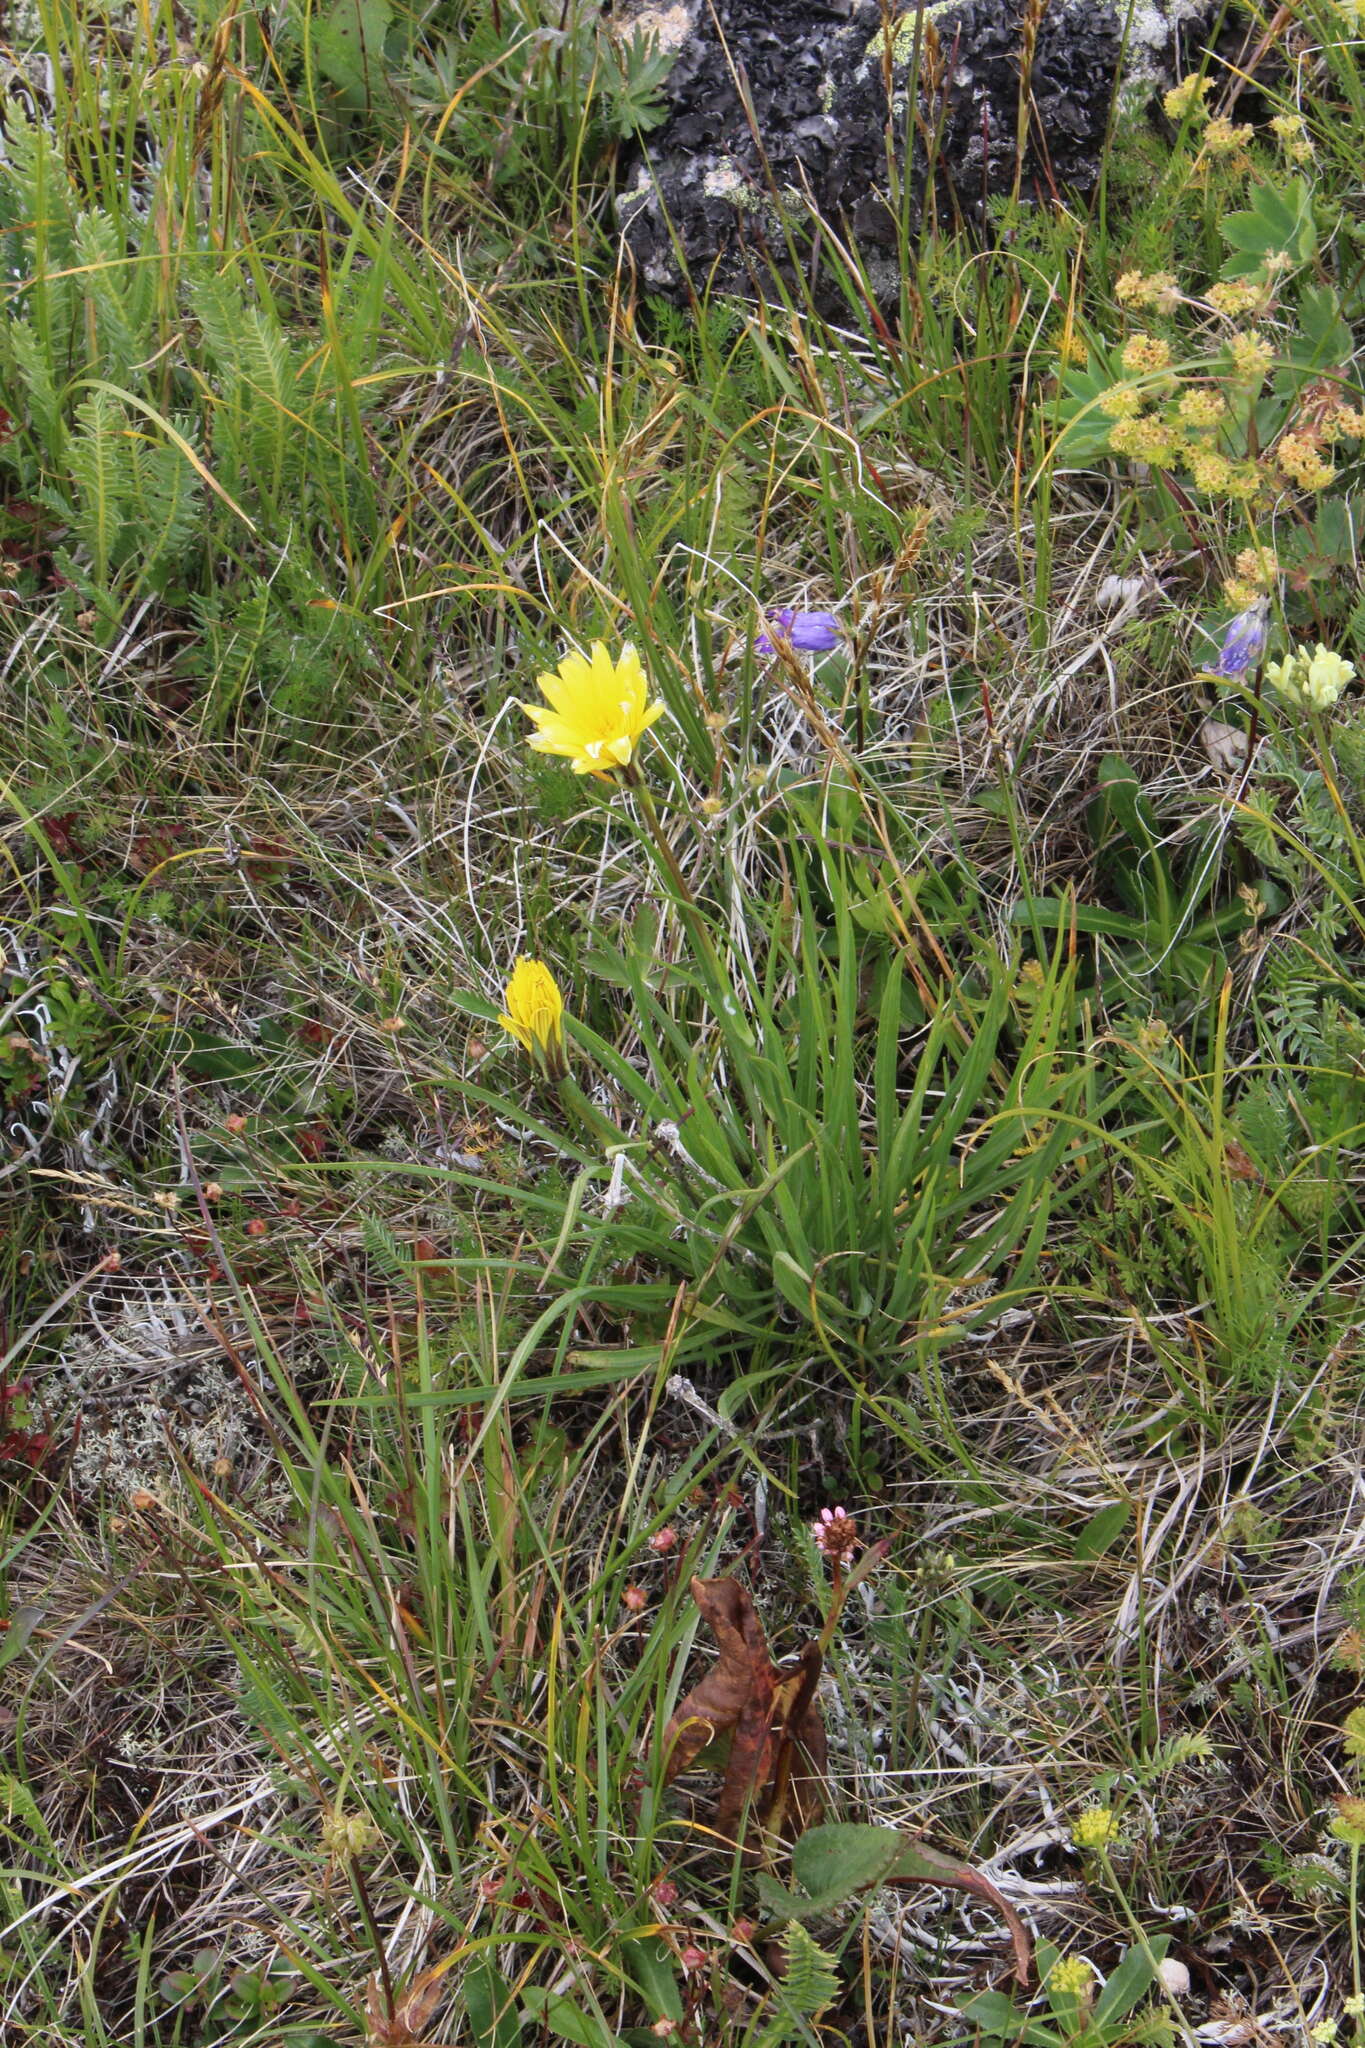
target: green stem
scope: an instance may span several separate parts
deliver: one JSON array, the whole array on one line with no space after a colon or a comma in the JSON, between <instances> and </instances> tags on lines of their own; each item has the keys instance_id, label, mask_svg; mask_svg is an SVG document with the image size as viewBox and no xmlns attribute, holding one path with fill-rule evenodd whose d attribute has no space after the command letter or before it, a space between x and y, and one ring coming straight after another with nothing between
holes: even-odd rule
<instances>
[{"instance_id":1,"label":"green stem","mask_svg":"<svg viewBox=\"0 0 1365 2048\"><path fill-rule=\"evenodd\" d=\"M1353 1995L1358 1998L1362 1991L1362 1982L1358 1898L1359 1863L1361 1846L1359 1842L1352 1842L1350 1850L1350 1874L1349 1897ZM1360 2025L1357 2021L1357 2035Z\"/></svg>"},{"instance_id":2,"label":"green stem","mask_svg":"<svg viewBox=\"0 0 1365 2048\"><path fill-rule=\"evenodd\" d=\"M1311 717L1318 758L1325 788L1340 819L1353 861L1361 880L1365 884L1365 862L1360 841L1344 801L1336 783L1326 720L1316 712Z\"/></svg>"},{"instance_id":3,"label":"green stem","mask_svg":"<svg viewBox=\"0 0 1365 2048\"><path fill-rule=\"evenodd\" d=\"M750 1068L754 1047L741 1018L733 984L724 967L695 896L670 843L650 791L633 759L623 770L623 780L635 798L663 872L671 886L673 898L710 983L711 1004L719 1030L734 1056L734 1075L744 1090L756 1135L766 1128L767 1118L760 1098L754 1092Z\"/></svg>"}]
</instances>

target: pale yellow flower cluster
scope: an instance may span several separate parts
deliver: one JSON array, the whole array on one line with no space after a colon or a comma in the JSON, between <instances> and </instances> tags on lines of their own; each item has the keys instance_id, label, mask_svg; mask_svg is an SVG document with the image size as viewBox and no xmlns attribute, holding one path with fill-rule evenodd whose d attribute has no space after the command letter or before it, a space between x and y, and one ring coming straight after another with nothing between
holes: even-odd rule
<instances>
[{"instance_id":1,"label":"pale yellow flower cluster","mask_svg":"<svg viewBox=\"0 0 1365 2048\"><path fill-rule=\"evenodd\" d=\"M1236 556L1233 576L1223 579L1222 590L1229 603L1242 610L1250 609L1273 583L1279 572L1279 563L1273 552L1261 546L1243 548Z\"/></svg>"},{"instance_id":2,"label":"pale yellow flower cluster","mask_svg":"<svg viewBox=\"0 0 1365 2048\"><path fill-rule=\"evenodd\" d=\"M1121 1831L1119 1821L1112 1808L1104 1806L1093 1806L1082 1811L1077 1817L1072 1829L1073 1839L1077 1847L1083 1849L1100 1849L1110 1846L1118 1837Z\"/></svg>"},{"instance_id":3,"label":"pale yellow flower cluster","mask_svg":"<svg viewBox=\"0 0 1365 2048\"><path fill-rule=\"evenodd\" d=\"M1138 270L1123 272L1115 282L1114 293L1120 304L1153 309L1162 313L1171 313L1179 306L1181 297L1177 279L1169 272L1144 273Z\"/></svg>"},{"instance_id":4,"label":"pale yellow flower cluster","mask_svg":"<svg viewBox=\"0 0 1365 2048\"><path fill-rule=\"evenodd\" d=\"M1171 348L1164 339L1140 333L1131 337L1125 345L1121 359L1125 369L1137 375L1152 375L1165 371L1171 363Z\"/></svg>"},{"instance_id":5,"label":"pale yellow flower cluster","mask_svg":"<svg viewBox=\"0 0 1365 2048\"><path fill-rule=\"evenodd\" d=\"M1171 121L1182 121L1188 116L1200 116L1204 111L1203 101L1213 89L1213 79L1190 73L1163 96L1163 109Z\"/></svg>"},{"instance_id":6,"label":"pale yellow flower cluster","mask_svg":"<svg viewBox=\"0 0 1365 2048\"><path fill-rule=\"evenodd\" d=\"M1296 113L1274 116L1268 124L1290 162L1308 162L1313 156L1312 144L1306 133L1303 117Z\"/></svg>"},{"instance_id":7,"label":"pale yellow flower cluster","mask_svg":"<svg viewBox=\"0 0 1365 2048\"><path fill-rule=\"evenodd\" d=\"M1269 341L1256 333L1238 332L1229 337L1228 348L1234 373L1240 383L1256 386L1263 382L1274 362L1274 350Z\"/></svg>"},{"instance_id":8,"label":"pale yellow flower cluster","mask_svg":"<svg viewBox=\"0 0 1365 2048\"><path fill-rule=\"evenodd\" d=\"M1319 643L1312 655L1303 644L1281 660L1266 665L1267 678L1288 703L1318 712L1327 711L1335 705L1356 674L1354 665Z\"/></svg>"},{"instance_id":9,"label":"pale yellow flower cluster","mask_svg":"<svg viewBox=\"0 0 1365 2048\"><path fill-rule=\"evenodd\" d=\"M1187 389L1181 398L1178 408L1179 416L1183 424L1194 429L1207 429L1215 427L1224 419L1227 411L1226 400L1221 393L1207 386L1197 386Z\"/></svg>"},{"instance_id":10,"label":"pale yellow flower cluster","mask_svg":"<svg viewBox=\"0 0 1365 2048\"><path fill-rule=\"evenodd\" d=\"M1098 409L1106 417L1118 420L1133 419L1141 412L1143 400L1142 394L1137 386L1130 384L1120 384L1109 387L1098 399Z\"/></svg>"},{"instance_id":11,"label":"pale yellow flower cluster","mask_svg":"<svg viewBox=\"0 0 1365 2048\"><path fill-rule=\"evenodd\" d=\"M1276 466L1304 490L1314 492L1322 490L1336 478L1335 467L1323 458L1317 439L1311 434L1288 431L1282 434L1273 451Z\"/></svg>"},{"instance_id":12,"label":"pale yellow flower cluster","mask_svg":"<svg viewBox=\"0 0 1365 2048\"><path fill-rule=\"evenodd\" d=\"M1157 468L1172 468L1180 452L1180 442L1168 425L1155 414L1119 420L1110 432L1109 445L1113 452Z\"/></svg>"},{"instance_id":13,"label":"pale yellow flower cluster","mask_svg":"<svg viewBox=\"0 0 1365 2048\"><path fill-rule=\"evenodd\" d=\"M1216 450L1195 445L1186 450L1186 459L1189 470L1197 489L1207 495L1227 494L1234 475L1233 465L1227 458Z\"/></svg>"},{"instance_id":14,"label":"pale yellow flower cluster","mask_svg":"<svg viewBox=\"0 0 1365 2048\"><path fill-rule=\"evenodd\" d=\"M1209 286L1205 295L1206 302L1214 311L1228 318L1236 318L1258 306L1264 295L1264 288L1248 279L1221 280Z\"/></svg>"},{"instance_id":15,"label":"pale yellow flower cluster","mask_svg":"<svg viewBox=\"0 0 1365 2048\"><path fill-rule=\"evenodd\" d=\"M1047 1991L1087 2003L1096 1987L1093 1966L1085 1959L1078 1956L1069 1956L1058 1959L1047 1977Z\"/></svg>"},{"instance_id":16,"label":"pale yellow flower cluster","mask_svg":"<svg viewBox=\"0 0 1365 2048\"><path fill-rule=\"evenodd\" d=\"M1209 119L1204 135L1204 149L1212 156L1218 157L1229 156L1245 148L1253 138L1255 129L1249 124L1235 125L1226 117L1221 115Z\"/></svg>"}]
</instances>

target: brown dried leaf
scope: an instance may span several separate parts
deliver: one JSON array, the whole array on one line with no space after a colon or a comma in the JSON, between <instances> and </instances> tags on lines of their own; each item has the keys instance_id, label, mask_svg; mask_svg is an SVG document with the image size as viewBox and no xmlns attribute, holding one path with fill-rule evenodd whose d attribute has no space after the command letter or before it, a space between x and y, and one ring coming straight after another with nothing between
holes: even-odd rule
<instances>
[{"instance_id":1,"label":"brown dried leaf","mask_svg":"<svg viewBox=\"0 0 1365 2048\"><path fill-rule=\"evenodd\" d=\"M457 1956L452 1956L417 1975L408 1985L394 1990L392 1999L379 1975L372 1975L367 1984L366 2011L368 2048L439 2048L439 2044L429 2043L425 2030L444 1994L444 1979Z\"/></svg>"},{"instance_id":2,"label":"brown dried leaf","mask_svg":"<svg viewBox=\"0 0 1365 2048\"><path fill-rule=\"evenodd\" d=\"M685 1771L716 1738L736 1732L747 1709L752 1722L756 1706L765 1719L771 1703L774 1676L764 1633L746 1590L729 1577L711 1581L691 1580L692 1595L717 1640L720 1653L714 1666L680 1703L664 1731L664 1745L667 1756L665 1783Z\"/></svg>"},{"instance_id":3,"label":"brown dried leaf","mask_svg":"<svg viewBox=\"0 0 1365 2048\"><path fill-rule=\"evenodd\" d=\"M715 1666L682 1701L665 1730L666 1783L692 1764L711 1743L728 1735L729 1748L715 1814L716 1831L737 1842L746 1808L766 1833L797 1833L821 1811L826 1749L823 1723L814 1699L823 1660L817 1644L806 1645L792 1670L778 1671L773 1665L764 1632L747 1591L730 1577L711 1581L693 1580L691 1590L701 1612L716 1637L720 1651Z\"/></svg>"}]
</instances>

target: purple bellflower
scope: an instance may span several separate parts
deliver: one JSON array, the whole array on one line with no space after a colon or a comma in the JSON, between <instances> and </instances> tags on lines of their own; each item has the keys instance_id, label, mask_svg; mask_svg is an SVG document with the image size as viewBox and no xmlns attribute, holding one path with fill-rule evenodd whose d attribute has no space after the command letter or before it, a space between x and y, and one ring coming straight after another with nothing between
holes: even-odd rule
<instances>
[{"instance_id":1,"label":"purple bellflower","mask_svg":"<svg viewBox=\"0 0 1365 2048\"><path fill-rule=\"evenodd\" d=\"M1211 672L1227 678L1241 677L1259 657L1264 648L1266 639L1266 622L1263 608L1254 608L1242 612L1231 621L1225 632L1220 650Z\"/></svg>"},{"instance_id":2,"label":"purple bellflower","mask_svg":"<svg viewBox=\"0 0 1365 2048\"><path fill-rule=\"evenodd\" d=\"M768 612L768 620L779 636L797 651L821 653L830 651L840 644L839 621L829 611L806 611L784 608ZM755 642L756 652L763 656L770 656L775 652L774 641L767 632L762 632Z\"/></svg>"}]
</instances>

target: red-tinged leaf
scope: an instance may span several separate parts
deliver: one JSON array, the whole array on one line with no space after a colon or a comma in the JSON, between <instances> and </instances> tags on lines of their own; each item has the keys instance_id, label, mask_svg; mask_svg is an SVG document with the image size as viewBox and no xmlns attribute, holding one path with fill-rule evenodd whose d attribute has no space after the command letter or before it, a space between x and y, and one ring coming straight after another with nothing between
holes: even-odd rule
<instances>
[{"instance_id":1,"label":"red-tinged leaf","mask_svg":"<svg viewBox=\"0 0 1365 2048\"><path fill-rule=\"evenodd\" d=\"M979 1897L991 1904L1004 1920L1010 1933L1015 1957L1015 1975L1020 1985L1027 1985L1031 1973L1032 1949L1031 1939L1019 1915L994 1884L975 1868L935 1849L918 1837L901 1834L902 1847L892 1871L883 1881L889 1885L906 1888L918 1884L930 1884L964 1891Z\"/></svg>"}]
</instances>

